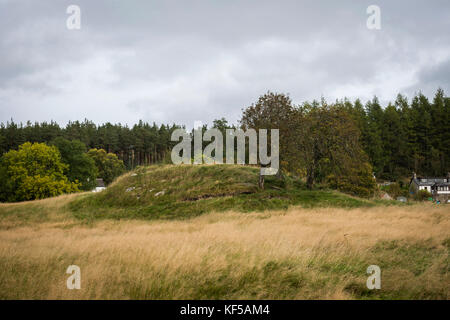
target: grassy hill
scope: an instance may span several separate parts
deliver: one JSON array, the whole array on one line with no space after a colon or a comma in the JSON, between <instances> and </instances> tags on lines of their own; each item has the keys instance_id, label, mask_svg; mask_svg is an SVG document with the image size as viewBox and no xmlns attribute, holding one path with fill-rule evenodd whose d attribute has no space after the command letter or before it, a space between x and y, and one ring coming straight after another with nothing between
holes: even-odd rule
<instances>
[{"instance_id":1,"label":"grassy hill","mask_svg":"<svg viewBox=\"0 0 450 320\"><path fill-rule=\"evenodd\" d=\"M111 218L117 219L128 218L155 219L187 218L209 212L221 212L229 210L244 212L285 209L293 205L298 205L309 208L314 207L355 207L374 206L377 202L357 198L333 191L323 190L306 190L302 182L288 177L284 180L280 180L275 177L266 177L265 190L258 189L258 168L253 167L232 165L198 166L185 165L181 166L166 165L160 166L141 167L121 177L103 192L83 195L78 198L69 205L77 218L86 219Z\"/></svg>"}]
</instances>

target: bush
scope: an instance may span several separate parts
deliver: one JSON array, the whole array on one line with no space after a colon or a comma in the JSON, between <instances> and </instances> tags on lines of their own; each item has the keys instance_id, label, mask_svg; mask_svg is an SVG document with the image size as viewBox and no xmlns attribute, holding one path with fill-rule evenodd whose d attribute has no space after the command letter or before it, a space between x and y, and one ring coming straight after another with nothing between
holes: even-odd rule
<instances>
[{"instance_id":1,"label":"bush","mask_svg":"<svg viewBox=\"0 0 450 320\"><path fill-rule=\"evenodd\" d=\"M408 197L409 193L408 189L402 188L402 186L398 183L393 183L387 186L381 187L382 190L388 193L391 197L395 199L400 196Z\"/></svg>"},{"instance_id":2,"label":"bush","mask_svg":"<svg viewBox=\"0 0 450 320\"><path fill-rule=\"evenodd\" d=\"M361 197L371 197L375 193L376 189L376 183L371 173L371 168L367 163L358 168L351 169L348 174L343 174L339 176L334 174L327 176L327 182L330 187L346 193Z\"/></svg>"},{"instance_id":3,"label":"bush","mask_svg":"<svg viewBox=\"0 0 450 320\"><path fill-rule=\"evenodd\" d=\"M432 196L430 192L426 190L420 190L414 195L414 199L418 201L423 201L427 200L432 197Z\"/></svg>"},{"instance_id":4,"label":"bush","mask_svg":"<svg viewBox=\"0 0 450 320\"><path fill-rule=\"evenodd\" d=\"M88 156L91 157L94 161L98 171L98 176L103 179L106 184L110 184L115 178L119 176L125 172L125 168L124 164L122 160L118 159L117 155L112 153L108 153L103 149L89 149Z\"/></svg>"}]
</instances>

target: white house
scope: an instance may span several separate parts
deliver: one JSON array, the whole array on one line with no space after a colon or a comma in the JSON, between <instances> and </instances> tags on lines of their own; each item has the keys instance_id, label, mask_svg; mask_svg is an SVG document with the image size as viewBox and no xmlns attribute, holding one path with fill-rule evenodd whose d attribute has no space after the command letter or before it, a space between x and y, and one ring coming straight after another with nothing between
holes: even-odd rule
<instances>
[{"instance_id":1,"label":"white house","mask_svg":"<svg viewBox=\"0 0 450 320\"><path fill-rule=\"evenodd\" d=\"M95 189L91 191L94 192L100 192L106 189L103 179L96 179L97 185Z\"/></svg>"},{"instance_id":2,"label":"white house","mask_svg":"<svg viewBox=\"0 0 450 320\"><path fill-rule=\"evenodd\" d=\"M440 178L422 177L418 178L416 174L414 173L410 183L410 192L415 193L421 190L425 190L431 193L433 200L438 200L442 203L450 203L450 173L445 178Z\"/></svg>"}]
</instances>

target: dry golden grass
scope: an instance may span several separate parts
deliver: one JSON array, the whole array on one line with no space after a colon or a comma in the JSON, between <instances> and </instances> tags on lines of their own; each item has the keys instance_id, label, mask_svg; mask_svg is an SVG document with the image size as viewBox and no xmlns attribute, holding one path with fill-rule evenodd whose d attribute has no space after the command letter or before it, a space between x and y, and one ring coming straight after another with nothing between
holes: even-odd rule
<instances>
[{"instance_id":1,"label":"dry golden grass","mask_svg":"<svg viewBox=\"0 0 450 320\"><path fill-rule=\"evenodd\" d=\"M85 225L64 212L64 206L71 196L64 196L47 202L23 204L31 208L39 204L43 217L24 221L11 213L21 204L0 205L0 298L39 299L207 299L211 298L298 299L328 299L383 298L389 299L430 298L448 299L450 295L449 254L450 231L449 206L417 205L405 207L379 207L360 209L292 209L285 211L243 214L234 212L209 214L183 221L118 221L104 220ZM382 289L375 292L366 289L366 267L372 264L380 265L382 272ZM65 269L73 263L81 268L81 290L67 290Z\"/></svg>"}]
</instances>

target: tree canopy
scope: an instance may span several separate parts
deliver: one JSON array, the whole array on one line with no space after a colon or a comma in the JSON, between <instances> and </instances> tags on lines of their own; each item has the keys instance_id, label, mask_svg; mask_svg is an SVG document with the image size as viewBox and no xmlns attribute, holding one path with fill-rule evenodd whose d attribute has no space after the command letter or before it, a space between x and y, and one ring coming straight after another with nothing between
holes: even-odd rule
<instances>
[{"instance_id":1,"label":"tree canopy","mask_svg":"<svg viewBox=\"0 0 450 320\"><path fill-rule=\"evenodd\" d=\"M2 156L0 167L0 178L2 182L0 189L0 201L21 201L39 199L79 191L78 184L74 182L70 182L63 172L68 168L61 160L61 154L55 146L48 146L42 143L33 143L27 142L20 146L18 150L11 150Z\"/></svg>"},{"instance_id":2,"label":"tree canopy","mask_svg":"<svg viewBox=\"0 0 450 320\"><path fill-rule=\"evenodd\" d=\"M258 102L244 110L241 122L246 127L254 129L267 128L278 128L280 132L280 159L283 165L282 170L305 178L307 187L311 189L316 182L330 183L336 188L359 195L369 196L374 192L375 185L367 155L363 151L360 139L360 131L355 120L342 104L328 105L323 99L321 102L305 103L299 106L294 106L287 95L270 92L259 98Z\"/></svg>"},{"instance_id":3,"label":"tree canopy","mask_svg":"<svg viewBox=\"0 0 450 320\"><path fill-rule=\"evenodd\" d=\"M67 168L65 174L71 182L81 183L80 189L88 191L96 187L96 180L98 171L94 160L86 154L86 148L85 144L78 140L70 141L62 137L58 137L51 141L51 144L57 147L60 152L63 163L67 164Z\"/></svg>"},{"instance_id":4,"label":"tree canopy","mask_svg":"<svg viewBox=\"0 0 450 320\"><path fill-rule=\"evenodd\" d=\"M98 176L103 179L106 184L110 184L115 178L124 173L125 169L123 161L119 160L117 156L112 153L108 153L102 149L94 149L89 150L88 155L94 162L97 168L98 172Z\"/></svg>"}]
</instances>

